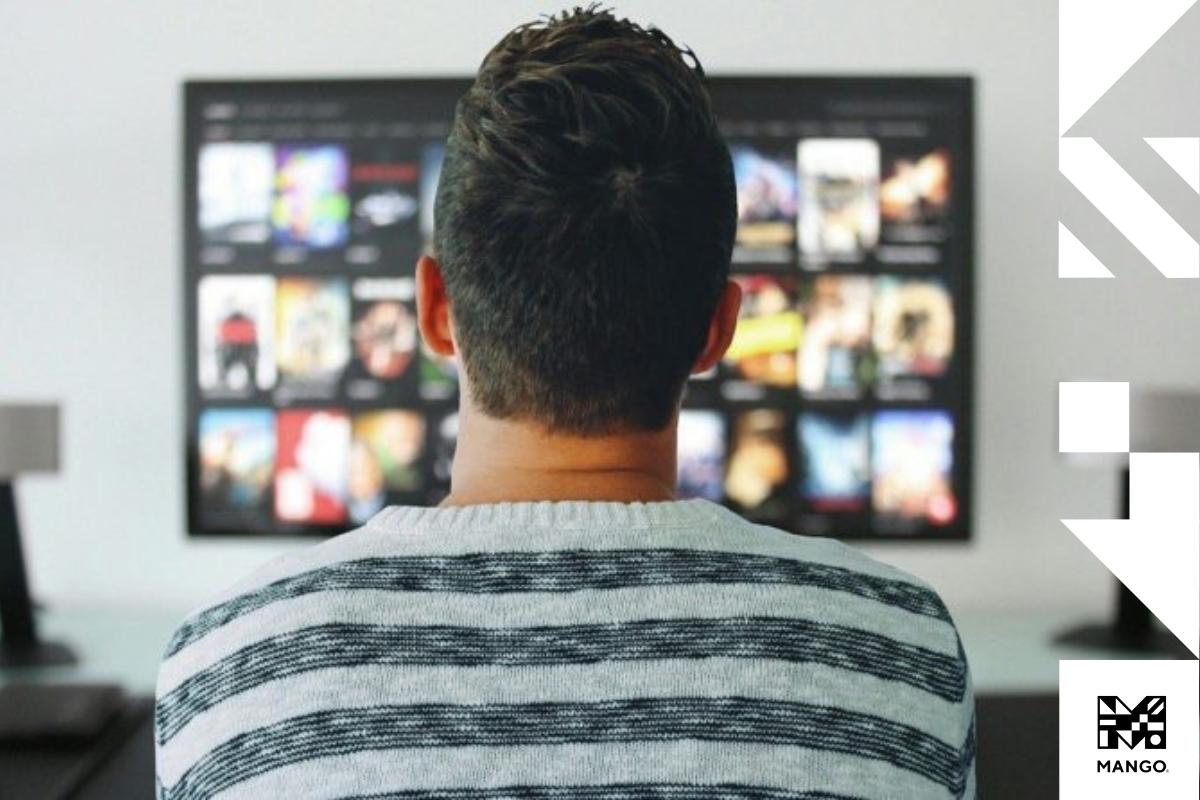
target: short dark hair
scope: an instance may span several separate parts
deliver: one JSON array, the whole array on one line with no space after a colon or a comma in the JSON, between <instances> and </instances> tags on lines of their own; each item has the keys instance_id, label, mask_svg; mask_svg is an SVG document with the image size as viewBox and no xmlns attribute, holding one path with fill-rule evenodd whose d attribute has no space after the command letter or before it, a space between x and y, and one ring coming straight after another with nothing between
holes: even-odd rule
<instances>
[{"instance_id":1,"label":"short dark hair","mask_svg":"<svg viewBox=\"0 0 1200 800\"><path fill-rule=\"evenodd\" d=\"M474 401L491 417L534 420L551 430L589 436L621 430L660 430L672 420L689 372L705 343L710 320L727 279L736 222L736 198L729 152L715 121L701 66L691 50L679 47L662 31L637 25L593 6L545 18L512 30L487 54L471 87L458 103L435 203L434 250L442 267L456 332Z\"/></svg>"}]
</instances>

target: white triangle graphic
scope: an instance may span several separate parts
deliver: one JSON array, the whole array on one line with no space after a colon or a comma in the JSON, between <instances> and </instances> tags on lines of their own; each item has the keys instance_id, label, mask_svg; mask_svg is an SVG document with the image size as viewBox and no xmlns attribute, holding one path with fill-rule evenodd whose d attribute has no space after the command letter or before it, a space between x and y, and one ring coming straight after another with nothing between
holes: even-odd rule
<instances>
[{"instance_id":1,"label":"white triangle graphic","mask_svg":"<svg viewBox=\"0 0 1200 800\"><path fill-rule=\"evenodd\" d=\"M1194 4L1197 0L1154 0L1150 2L1130 2L1126 0L1059 0L1059 135L1063 136L1111 86Z\"/></svg>"},{"instance_id":2,"label":"white triangle graphic","mask_svg":"<svg viewBox=\"0 0 1200 800\"><path fill-rule=\"evenodd\" d=\"M1132 592L1136 595L1193 654L1200 656L1200 453L1141 453L1130 453L1130 516L1123 520L1063 520L1064 525Z\"/></svg>"},{"instance_id":3,"label":"white triangle graphic","mask_svg":"<svg viewBox=\"0 0 1200 800\"><path fill-rule=\"evenodd\" d=\"M1058 277L1063 278L1115 278L1112 272L1064 225L1060 221L1058 240Z\"/></svg>"},{"instance_id":4,"label":"white triangle graphic","mask_svg":"<svg viewBox=\"0 0 1200 800\"><path fill-rule=\"evenodd\" d=\"M1152 138L1148 137L1144 139L1175 172L1186 181L1193 191L1200 193L1200 137L1174 137Z\"/></svg>"}]
</instances>

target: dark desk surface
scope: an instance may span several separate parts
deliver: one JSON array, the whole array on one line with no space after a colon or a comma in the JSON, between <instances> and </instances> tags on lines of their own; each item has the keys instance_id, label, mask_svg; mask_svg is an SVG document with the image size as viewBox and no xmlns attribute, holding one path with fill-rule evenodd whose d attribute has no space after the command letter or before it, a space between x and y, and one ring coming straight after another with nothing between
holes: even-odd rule
<instances>
[{"instance_id":1,"label":"dark desk surface","mask_svg":"<svg viewBox=\"0 0 1200 800\"><path fill-rule=\"evenodd\" d=\"M95 772L79 793L73 796L72 800L154 800L154 757L152 704L147 697L145 703L146 712L125 740L108 761Z\"/></svg>"},{"instance_id":2,"label":"dark desk surface","mask_svg":"<svg viewBox=\"0 0 1200 800\"><path fill-rule=\"evenodd\" d=\"M982 695L977 698L977 795L985 800L1013 798L1032 800L1058 798L1058 694L1037 694L1033 695Z\"/></svg>"},{"instance_id":3,"label":"dark desk surface","mask_svg":"<svg viewBox=\"0 0 1200 800\"><path fill-rule=\"evenodd\" d=\"M149 697L130 699L124 710L99 739L85 744L69 746L0 746L0 797L4 800L96 800L105 799L154 800L153 702Z\"/></svg>"},{"instance_id":4,"label":"dark desk surface","mask_svg":"<svg viewBox=\"0 0 1200 800\"><path fill-rule=\"evenodd\" d=\"M148 611L79 609L48 612L39 619L43 638L68 644L78 657L79 664L59 667L0 671L0 685L11 682L64 683L116 683L134 697L122 721L102 741L91 748L8 751L0 748L0 800L52 800L65 794L73 800L154 800L153 695L159 657L182 614Z\"/></svg>"}]
</instances>

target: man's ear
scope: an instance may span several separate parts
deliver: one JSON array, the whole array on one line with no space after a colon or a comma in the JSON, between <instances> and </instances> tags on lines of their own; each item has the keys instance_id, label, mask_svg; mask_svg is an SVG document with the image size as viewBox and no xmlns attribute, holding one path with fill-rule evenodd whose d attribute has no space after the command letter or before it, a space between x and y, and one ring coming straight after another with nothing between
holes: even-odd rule
<instances>
[{"instance_id":1,"label":"man's ear","mask_svg":"<svg viewBox=\"0 0 1200 800\"><path fill-rule=\"evenodd\" d=\"M439 355L447 357L455 355L456 349L451 326L449 305L442 274L436 259L428 255L423 255L418 260L416 270L416 294L418 321L420 332L430 350Z\"/></svg>"},{"instance_id":2,"label":"man's ear","mask_svg":"<svg viewBox=\"0 0 1200 800\"><path fill-rule=\"evenodd\" d=\"M693 374L703 373L714 367L724 355L732 340L737 323L742 297L741 287L735 281L729 281L723 290L711 319L705 344L692 369Z\"/></svg>"}]
</instances>

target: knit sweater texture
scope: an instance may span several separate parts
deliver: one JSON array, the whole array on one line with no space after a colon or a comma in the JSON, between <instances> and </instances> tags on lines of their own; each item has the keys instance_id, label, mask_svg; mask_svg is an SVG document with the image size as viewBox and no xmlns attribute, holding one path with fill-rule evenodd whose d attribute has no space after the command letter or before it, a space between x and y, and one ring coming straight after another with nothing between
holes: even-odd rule
<instances>
[{"instance_id":1,"label":"knit sweater texture","mask_svg":"<svg viewBox=\"0 0 1200 800\"><path fill-rule=\"evenodd\" d=\"M438 508L388 507L359 529L274 561L188 617L170 641L160 672L156 713L157 779L160 799L229 798L448 800L517 798L603 800L830 800L974 797L974 705L966 657L945 605L927 584L832 540L802 537L753 524L706 500L653 503L541 502Z\"/></svg>"}]
</instances>

